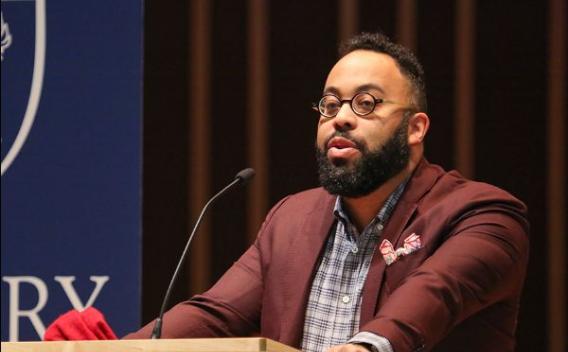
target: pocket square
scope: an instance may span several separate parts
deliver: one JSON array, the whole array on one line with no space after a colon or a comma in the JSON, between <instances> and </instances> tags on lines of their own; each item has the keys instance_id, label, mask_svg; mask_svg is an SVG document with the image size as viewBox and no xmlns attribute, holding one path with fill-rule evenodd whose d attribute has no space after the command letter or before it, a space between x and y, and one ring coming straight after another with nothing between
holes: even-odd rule
<instances>
[{"instance_id":1,"label":"pocket square","mask_svg":"<svg viewBox=\"0 0 568 352\"><path fill-rule=\"evenodd\" d=\"M397 261L400 257L408 255L416 251L422 247L421 236L416 234L417 233L413 233L406 238L405 238L403 242L403 246L398 248L395 250L391 242L385 239L381 243L379 248L382 255L387 265L388 266Z\"/></svg>"}]
</instances>

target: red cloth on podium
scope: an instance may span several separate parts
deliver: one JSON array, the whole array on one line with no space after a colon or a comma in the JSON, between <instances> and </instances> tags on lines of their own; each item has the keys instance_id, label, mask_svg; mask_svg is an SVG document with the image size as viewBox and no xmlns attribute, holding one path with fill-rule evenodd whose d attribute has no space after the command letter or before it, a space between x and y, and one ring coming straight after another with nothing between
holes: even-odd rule
<instances>
[{"instance_id":1,"label":"red cloth on podium","mask_svg":"<svg viewBox=\"0 0 568 352\"><path fill-rule=\"evenodd\" d=\"M72 310L58 317L46 330L44 337L44 341L71 340L114 340L118 338L106 321L102 313L93 307L89 307L83 311Z\"/></svg>"}]
</instances>

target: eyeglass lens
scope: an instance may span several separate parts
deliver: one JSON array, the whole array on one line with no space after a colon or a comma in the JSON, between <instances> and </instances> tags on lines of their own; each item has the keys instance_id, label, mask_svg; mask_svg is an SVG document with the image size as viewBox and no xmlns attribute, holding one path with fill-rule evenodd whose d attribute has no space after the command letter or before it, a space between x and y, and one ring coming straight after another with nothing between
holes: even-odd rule
<instances>
[{"instance_id":1,"label":"eyeglass lens","mask_svg":"<svg viewBox=\"0 0 568 352\"><path fill-rule=\"evenodd\" d=\"M352 109L356 114L361 115L366 115L370 113L374 110L375 106L375 98L368 93L359 93L350 100L344 100L344 102L349 102ZM329 117L335 117L338 113L342 105L342 101L337 97L333 95L326 95L320 100L319 109L320 113L324 116Z\"/></svg>"}]
</instances>

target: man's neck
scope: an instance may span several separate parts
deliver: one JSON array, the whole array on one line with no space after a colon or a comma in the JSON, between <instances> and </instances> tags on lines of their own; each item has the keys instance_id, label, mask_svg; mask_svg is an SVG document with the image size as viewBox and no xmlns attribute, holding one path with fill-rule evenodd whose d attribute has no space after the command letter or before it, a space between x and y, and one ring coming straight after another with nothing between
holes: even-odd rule
<instances>
[{"instance_id":1,"label":"man's neck","mask_svg":"<svg viewBox=\"0 0 568 352\"><path fill-rule=\"evenodd\" d=\"M417 164L410 162L406 168L375 190L369 194L358 198L350 198L344 197L342 198L344 207L349 215L351 221L355 226L359 232L362 232L367 225L371 222L383 206L385 202L398 185L410 176L414 170Z\"/></svg>"}]
</instances>

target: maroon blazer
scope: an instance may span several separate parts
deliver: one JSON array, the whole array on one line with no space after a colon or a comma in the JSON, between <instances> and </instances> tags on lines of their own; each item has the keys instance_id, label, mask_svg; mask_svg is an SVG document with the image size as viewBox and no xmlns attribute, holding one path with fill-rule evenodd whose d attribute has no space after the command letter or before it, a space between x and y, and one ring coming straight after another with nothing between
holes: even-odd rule
<instances>
[{"instance_id":1,"label":"maroon blazer","mask_svg":"<svg viewBox=\"0 0 568 352\"><path fill-rule=\"evenodd\" d=\"M528 228L525 205L506 192L490 185L466 180L456 172L445 173L442 169L423 160L416 169L382 234L398 249L409 234L416 233L422 237L422 248L388 266L377 248L363 290L360 330L372 332L387 337L396 352L424 350L445 351L512 351L520 296L523 284L528 256ZM306 305L317 263L334 222L333 210L335 198L319 187L290 196L280 201L269 213L255 242L209 291L177 305L164 315L163 338L241 336L258 334L300 349ZM125 338L148 338L151 332L152 323Z\"/></svg>"}]
</instances>

